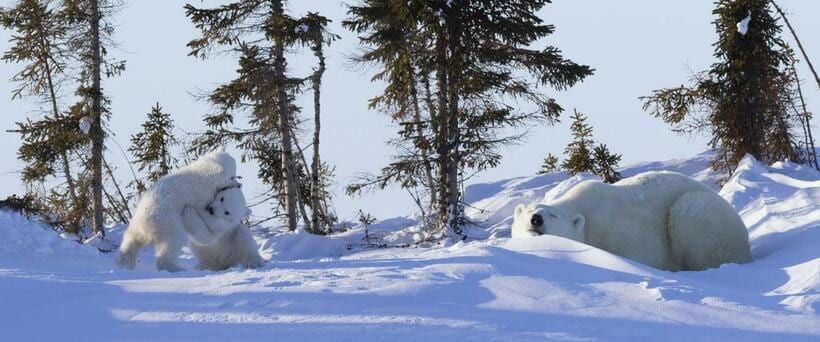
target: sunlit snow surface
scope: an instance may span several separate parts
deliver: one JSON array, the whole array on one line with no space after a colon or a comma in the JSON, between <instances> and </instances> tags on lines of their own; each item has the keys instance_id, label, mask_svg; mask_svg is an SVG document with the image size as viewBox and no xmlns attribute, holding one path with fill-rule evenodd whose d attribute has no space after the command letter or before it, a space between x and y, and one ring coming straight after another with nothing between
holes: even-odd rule
<instances>
[{"instance_id":1,"label":"sunlit snow surface","mask_svg":"<svg viewBox=\"0 0 820 342\"><path fill-rule=\"evenodd\" d=\"M588 246L557 237L545 236L524 240L509 240L509 225L514 205L553 197L589 175L568 180L562 173L520 178L470 186L466 197L475 207L469 212L480 225L467 232L478 239L439 247L370 249L358 248L364 232L359 228L329 238L298 234L281 234L259 240L264 257L272 260L261 270L191 271L173 274L154 271L150 254L143 253L136 271L124 271L114 267L114 255L97 253L93 248L66 240L18 215L0 212L0 340L217 340L316 341L535 340L762 340L820 340L820 291L820 174L812 169L786 162L765 166L746 158L720 193L736 207L749 228L755 262L743 265L727 265L710 271L673 273L656 270ZM649 170L671 170L685 173L714 186L717 176L707 170L708 154L686 159L632 165L621 172L626 176ZM386 240L400 243L412 240L413 230L398 230L414 223L414 218L398 218L378 223L369 230L386 234ZM108 234L116 239L121 229Z\"/></svg>"}]
</instances>

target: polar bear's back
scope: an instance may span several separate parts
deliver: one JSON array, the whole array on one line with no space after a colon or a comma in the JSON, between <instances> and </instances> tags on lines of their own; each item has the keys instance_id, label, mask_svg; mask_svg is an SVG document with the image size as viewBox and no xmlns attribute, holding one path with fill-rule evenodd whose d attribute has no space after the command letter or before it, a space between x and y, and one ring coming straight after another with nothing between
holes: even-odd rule
<instances>
[{"instance_id":1,"label":"polar bear's back","mask_svg":"<svg viewBox=\"0 0 820 342\"><path fill-rule=\"evenodd\" d=\"M148 235L163 230L163 227L173 224L170 220L179 218L184 208L188 206L205 208L212 200L218 189L229 185L235 175L235 162L229 154L222 152L215 152L207 155L187 165L176 170L161 178L141 195L134 217L129 227L137 227L141 230L146 230Z\"/></svg>"},{"instance_id":2,"label":"polar bear's back","mask_svg":"<svg viewBox=\"0 0 820 342\"><path fill-rule=\"evenodd\" d=\"M614 184L607 184L595 181L589 181L579 184L557 200L555 204L568 212L579 212L586 218L585 240L592 245L598 246L611 252L629 257L659 268L665 268L670 262L668 256L669 236L665 230L668 225L670 207L684 194L694 192L706 192L719 197L712 189L682 174L664 171L643 173L620 181Z\"/></svg>"}]
</instances>

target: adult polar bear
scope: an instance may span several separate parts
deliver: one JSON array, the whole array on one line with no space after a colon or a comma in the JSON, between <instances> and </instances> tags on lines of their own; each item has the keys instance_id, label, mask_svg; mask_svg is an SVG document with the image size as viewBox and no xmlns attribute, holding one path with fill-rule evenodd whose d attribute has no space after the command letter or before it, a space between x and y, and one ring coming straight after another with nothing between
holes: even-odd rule
<instances>
[{"instance_id":1,"label":"adult polar bear","mask_svg":"<svg viewBox=\"0 0 820 342\"><path fill-rule=\"evenodd\" d=\"M236 173L236 162L227 152L215 151L201 157L188 165L178 169L158 180L154 186L143 193L134 216L125 233L119 250L120 254L117 261L120 266L130 269L135 267L137 255L144 245L154 244L157 269L174 272L184 270L178 263L178 258L187 239L187 231L182 219L183 210L187 207L204 208L209 205L218 191L223 188L240 185L235 179Z\"/></svg>"},{"instance_id":2,"label":"adult polar bear","mask_svg":"<svg viewBox=\"0 0 820 342\"><path fill-rule=\"evenodd\" d=\"M751 260L747 229L731 205L708 187L686 176L672 172L647 172L620 181L612 185L594 181L582 182L551 203L516 207L512 231L513 238L546 234L557 235L588 244L660 269L673 271L686 270L701 270L719 266L724 263L743 263Z\"/></svg>"}]
</instances>

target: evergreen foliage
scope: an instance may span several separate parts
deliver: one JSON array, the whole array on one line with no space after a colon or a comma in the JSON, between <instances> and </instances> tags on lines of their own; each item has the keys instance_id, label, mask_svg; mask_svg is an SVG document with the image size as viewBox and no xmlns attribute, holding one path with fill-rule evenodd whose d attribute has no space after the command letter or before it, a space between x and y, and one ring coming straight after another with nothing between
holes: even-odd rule
<instances>
[{"instance_id":1,"label":"evergreen foliage","mask_svg":"<svg viewBox=\"0 0 820 342\"><path fill-rule=\"evenodd\" d=\"M573 139L566 147L564 151L565 159L562 164L562 168L572 175L582 172L594 172L595 163L592 155L594 146L594 142L592 138L592 127L586 123L587 118L581 113L575 110L571 118L572 122L570 128L572 133Z\"/></svg>"},{"instance_id":2,"label":"evergreen foliage","mask_svg":"<svg viewBox=\"0 0 820 342\"><path fill-rule=\"evenodd\" d=\"M607 183L613 183L622 178L616 170L622 157L621 155L612 153L604 144L595 145L593 138L593 129L586 121L588 118L576 110L571 117L572 121L570 128L574 139L565 147L565 160L561 165L563 169L572 175L582 172L587 172L595 174L599 176ZM555 157L550 154L547 159L549 161L551 156L557 161Z\"/></svg>"},{"instance_id":3,"label":"evergreen foliage","mask_svg":"<svg viewBox=\"0 0 820 342\"><path fill-rule=\"evenodd\" d=\"M798 160L793 129L797 114L790 112L787 106L794 80L787 69L790 56L788 49L780 37L781 28L772 15L769 1L739 0L719 0L713 13L716 17L714 22L718 36L714 54L717 60L708 71L697 74L694 78L695 85L657 90L650 96L643 97L644 107L654 116L662 119L679 132L706 132L711 136L710 145L718 151L712 164L715 169L730 174L739 161L748 153L765 163L788 159ZM745 28L741 23L747 18Z\"/></svg>"},{"instance_id":4,"label":"evergreen foliage","mask_svg":"<svg viewBox=\"0 0 820 342\"><path fill-rule=\"evenodd\" d=\"M62 223L69 232L77 233L83 224L83 218L89 218L86 182L80 178L85 177L83 155L85 148L90 141L79 128L83 116L74 105L67 110L62 108L63 87L74 80L75 75L69 70L76 59L79 20L69 2L42 0L19 0L12 8L0 8L0 26L12 31L11 46L2 56L3 62L20 64L23 68L11 78L19 86L12 91L12 98L32 97L46 105L35 119L29 118L25 121L16 123L17 128L11 131L21 135L22 142L18 152L18 158L25 163L21 173L21 179L27 187L28 196L49 209L51 216Z\"/></svg>"},{"instance_id":5,"label":"evergreen foliage","mask_svg":"<svg viewBox=\"0 0 820 342\"><path fill-rule=\"evenodd\" d=\"M621 155L610 152L606 145L600 144L593 149L593 158L594 164L592 172L602 178L605 183L614 183L622 178L620 174L616 169L622 157Z\"/></svg>"},{"instance_id":6,"label":"evergreen foliage","mask_svg":"<svg viewBox=\"0 0 820 342\"><path fill-rule=\"evenodd\" d=\"M315 86L314 98L318 101L321 75L324 71L324 59L320 48L336 38L327 32L328 19L313 12L302 18L293 18L284 11L284 0L251 0L232 2L212 8L198 8L190 4L185 5L186 14L202 35L188 43L191 56L206 58L216 52L225 51L233 53L240 59L236 78L211 92L207 98L217 107L217 112L206 115L204 120L209 129L194 141L194 153L233 143L243 152L242 159L254 159L259 165L258 177L270 188L266 199L275 199L274 216L282 216L289 230L295 230L300 216L310 233L322 234L324 229L311 222L304 207L310 207L324 223L331 222L332 213L327 208L328 197L316 199L316 195L327 194L326 189L320 189L321 181L329 176L329 171L318 158L318 135L314 152L316 160L310 166L302 153L298 137L301 108L295 105L296 96L304 92L306 84L312 81ZM312 77L302 78L288 75L285 51L298 46L310 46L317 57L319 66ZM241 114L247 115L246 127L242 127ZM322 204L321 208L314 207L317 202ZM312 173L321 173L313 178ZM315 115L318 120L318 106Z\"/></svg>"},{"instance_id":7,"label":"evergreen foliage","mask_svg":"<svg viewBox=\"0 0 820 342\"><path fill-rule=\"evenodd\" d=\"M559 158L551 153L549 153L545 159L540 169L537 173L538 175L551 173L559 171L561 169L560 162Z\"/></svg>"},{"instance_id":8,"label":"evergreen foliage","mask_svg":"<svg viewBox=\"0 0 820 342\"><path fill-rule=\"evenodd\" d=\"M463 181L473 173L497 166L502 158L497 148L516 142L523 134L504 135L512 129L543 122L552 123L563 109L537 87L548 86L564 90L592 74L592 69L565 59L557 48L550 46L540 49L529 48L532 44L552 34L554 29L535 14L550 2L546 0L478 1L452 0L365 0L348 7L349 18L342 24L357 34L365 49L356 61L381 67L373 79L386 82L383 93L372 99L370 105L388 114L401 128L398 139L391 141L400 151L391 164L383 168L380 174L370 176L348 188L352 193L371 186L382 188L392 183L412 191L421 188L414 197L421 208L430 207L432 212L431 228L443 235L461 236L464 222L462 196ZM529 103L531 107L521 106L520 102ZM422 197L426 198L427 205L422 204Z\"/></svg>"},{"instance_id":9,"label":"evergreen foliage","mask_svg":"<svg viewBox=\"0 0 820 342\"><path fill-rule=\"evenodd\" d=\"M131 185L140 193L144 192L149 186L168 173L175 167L178 161L173 155L172 150L179 142L173 134L174 124L170 114L163 112L159 103L147 114L147 119L142 125L143 130L131 136L131 145L128 150L133 156L139 171L147 171L146 179L136 180Z\"/></svg>"}]
</instances>

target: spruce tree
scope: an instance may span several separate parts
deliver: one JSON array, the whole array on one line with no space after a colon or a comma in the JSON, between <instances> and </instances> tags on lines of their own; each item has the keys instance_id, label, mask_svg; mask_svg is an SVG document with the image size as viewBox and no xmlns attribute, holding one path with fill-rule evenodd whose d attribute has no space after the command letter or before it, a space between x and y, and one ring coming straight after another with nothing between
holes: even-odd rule
<instances>
[{"instance_id":1,"label":"spruce tree","mask_svg":"<svg viewBox=\"0 0 820 342\"><path fill-rule=\"evenodd\" d=\"M71 39L72 24L63 8L51 1L35 0L21 0L13 7L6 9L0 8L0 26L13 31L10 49L1 56L4 62L22 64L22 69L11 78L20 85L12 92L12 98L33 97L48 105L40 118L17 123L17 128L12 131L20 134L23 141L18 151L19 158L26 163L21 172L21 178L28 188L32 199L51 209L51 214L64 228L73 233L79 231L86 204L77 180L76 160L74 156L87 141L79 129L79 118L61 109L62 84L69 82L72 76L67 70L73 59ZM57 180L58 186L47 186L43 184L51 179Z\"/></svg>"},{"instance_id":2,"label":"spruce tree","mask_svg":"<svg viewBox=\"0 0 820 342\"><path fill-rule=\"evenodd\" d=\"M662 119L680 132L706 132L711 136L710 145L717 150L712 167L729 175L738 163L747 153L766 163L787 159L797 160L793 130L796 117L787 110L790 88L794 80L788 71L789 55L788 49L780 37L781 28L772 15L769 1L741 0L719 0L713 13L716 17L714 22L718 36L714 54L717 60L708 71L696 75L692 86L656 90L651 96L643 97L644 107L654 116Z\"/></svg>"},{"instance_id":3,"label":"spruce tree","mask_svg":"<svg viewBox=\"0 0 820 342\"><path fill-rule=\"evenodd\" d=\"M140 172L148 171L145 179L136 180L132 185L140 194L149 186L170 172L175 166L178 160L173 155L172 149L180 143L173 134L174 124L170 114L164 112L158 102L147 115L147 119L142 125L143 130L131 136L131 145L128 150L132 154Z\"/></svg>"},{"instance_id":4,"label":"spruce tree","mask_svg":"<svg viewBox=\"0 0 820 342\"><path fill-rule=\"evenodd\" d=\"M551 153L550 152L545 159L540 169L537 173L539 175L551 173L556 172L560 170L560 162L559 158Z\"/></svg>"},{"instance_id":5,"label":"spruce tree","mask_svg":"<svg viewBox=\"0 0 820 342\"><path fill-rule=\"evenodd\" d=\"M566 147L564 152L565 156L565 160L562 164L562 168L572 175L582 172L594 172L595 168L595 164L593 155L594 142L592 139L592 128L586 122L587 118L581 113L575 110L571 118L572 122L570 129L572 133L573 139Z\"/></svg>"},{"instance_id":6,"label":"spruce tree","mask_svg":"<svg viewBox=\"0 0 820 342\"><path fill-rule=\"evenodd\" d=\"M349 7L349 18L343 25L358 34L367 51L355 59L364 63L375 63L381 67L375 78L386 80L387 85L383 94L371 101L400 122L414 143L402 145L411 148L404 154L417 156L418 164L405 157L383 169L382 176L374 184L398 183L403 187L411 188L427 182L424 175L429 169L436 184L430 188L435 194L435 228L445 236L445 228L450 235L461 236L465 222L461 191L466 171L478 172L499 165L501 158L498 148L516 141L522 134L504 135L509 129L533 124L538 121L551 123L558 117L562 107L536 87L540 85L561 89L569 87L592 74L592 69L565 59L557 48L550 46L534 50L531 45L553 33L554 29L535 14L549 2L545 0L481 1L451 0L365 0ZM418 108L419 89L423 89L427 118L417 114L423 109ZM519 104L511 104L512 99L528 102L535 110L525 112ZM425 166L423 147L428 149L433 165Z\"/></svg>"},{"instance_id":7,"label":"spruce tree","mask_svg":"<svg viewBox=\"0 0 820 342\"><path fill-rule=\"evenodd\" d=\"M593 163L594 163L592 172L601 177L605 183L614 183L622 178L620 174L616 169L622 157L621 155L610 152L606 145L600 144L593 149Z\"/></svg>"},{"instance_id":8,"label":"spruce tree","mask_svg":"<svg viewBox=\"0 0 820 342\"><path fill-rule=\"evenodd\" d=\"M296 96L301 94L306 83L312 81L317 91L324 69L324 56L320 49L316 49L317 38L320 44L328 44L331 39L325 28L329 20L313 12L304 18L294 18L287 14L282 0L233 1L213 8L198 8L190 4L185 5L186 14L202 35L188 43L191 56L205 58L219 52L230 52L239 56L239 66L236 79L215 89L207 98L218 108L217 112L206 115L205 122L209 129L194 141L194 149L198 152L229 143L235 143L243 152L243 158L253 158L259 165L258 175L270 188L268 199L276 199L274 210L283 212L286 228L295 231L300 215L310 233L317 233L304 207L314 204L315 195L324 193L317 187L312 190L311 185L322 180L311 177L311 170L322 169L320 159L313 168L304 157L297 137L300 108L294 104ZM313 47L320 65L312 77L294 77L287 74L287 51L298 45ZM235 121L242 113L247 116L246 127ZM315 118L319 118L318 107L314 106ZM315 101L319 100L319 91L314 92ZM318 201L326 204L326 197ZM321 213L322 208L311 208ZM318 131L314 137L318 141Z\"/></svg>"},{"instance_id":9,"label":"spruce tree","mask_svg":"<svg viewBox=\"0 0 820 342\"><path fill-rule=\"evenodd\" d=\"M16 131L22 135L23 143L19 152L20 158L28 164L21 175L25 183L39 185L41 197L55 211L53 215L71 232L78 232L85 219L90 218L92 233L103 237L103 214L117 211L118 201L104 189L106 179L117 185L103 157L105 133L103 125L104 117L110 116L108 109L109 100L102 94L101 77L117 75L124 69L124 62L107 59L106 52L111 46L113 26L108 19L118 7L111 0L66 0L58 1L36 0L21 0L14 8L0 11L0 20L4 26L19 33L13 40L15 44L2 58L7 61L25 63L24 69L14 78L22 83L13 96L35 95L50 106L43 118L19 123ZM78 102L62 110L62 90L76 85ZM61 186L47 188L42 182L55 175L55 165L66 184L64 193ZM108 208L103 200L103 194L108 197Z\"/></svg>"}]
</instances>

